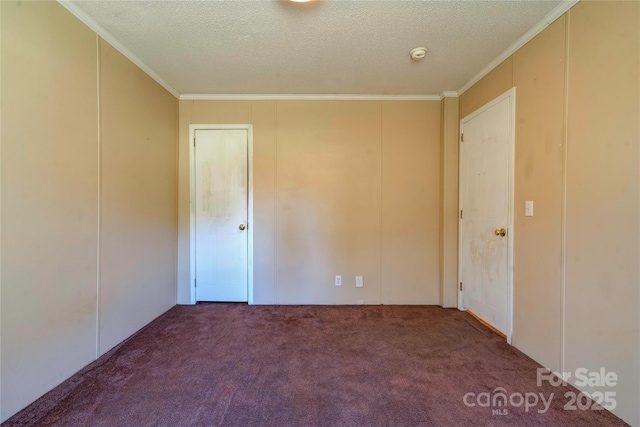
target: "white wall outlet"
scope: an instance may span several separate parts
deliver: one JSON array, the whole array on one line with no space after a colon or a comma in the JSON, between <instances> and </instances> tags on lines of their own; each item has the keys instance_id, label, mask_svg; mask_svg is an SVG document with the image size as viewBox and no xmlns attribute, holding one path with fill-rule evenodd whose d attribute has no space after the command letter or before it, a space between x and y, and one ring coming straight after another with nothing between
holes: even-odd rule
<instances>
[{"instance_id":1,"label":"white wall outlet","mask_svg":"<svg viewBox=\"0 0 640 427\"><path fill-rule=\"evenodd\" d=\"M533 201L526 201L525 204L525 216L528 217L533 217Z\"/></svg>"},{"instance_id":2,"label":"white wall outlet","mask_svg":"<svg viewBox=\"0 0 640 427\"><path fill-rule=\"evenodd\" d=\"M335 286L341 286L341 276L337 275L336 277L335 275Z\"/></svg>"},{"instance_id":3,"label":"white wall outlet","mask_svg":"<svg viewBox=\"0 0 640 427\"><path fill-rule=\"evenodd\" d=\"M363 277L361 276L356 276L356 287L363 287Z\"/></svg>"},{"instance_id":4,"label":"white wall outlet","mask_svg":"<svg viewBox=\"0 0 640 427\"><path fill-rule=\"evenodd\" d=\"M364 304L364 300L360 299L358 301L357 299L357 303L358 305L362 305Z\"/></svg>"}]
</instances>

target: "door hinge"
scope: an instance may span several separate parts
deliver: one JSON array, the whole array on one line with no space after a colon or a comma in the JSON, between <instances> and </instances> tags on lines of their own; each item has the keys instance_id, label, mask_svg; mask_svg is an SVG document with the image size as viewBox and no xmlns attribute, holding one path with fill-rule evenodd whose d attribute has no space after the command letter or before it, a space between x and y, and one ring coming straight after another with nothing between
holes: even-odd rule
<instances>
[{"instance_id":1,"label":"door hinge","mask_svg":"<svg viewBox=\"0 0 640 427\"><path fill-rule=\"evenodd\" d=\"M460 219L463 219L463 210L460 210Z\"/></svg>"},{"instance_id":2,"label":"door hinge","mask_svg":"<svg viewBox=\"0 0 640 427\"><path fill-rule=\"evenodd\" d=\"M460 282L460 287L459 288L461 292L462 290L462 282Z\"/></svg>"},{"instance_id":3,"label":"door hinge","mask_svg":"<svg viewBox=\"0 0 640 427\"><path fill-rule=\"evenodd\" d=\"M194 148L196 144L196 139L194 137L193 142Z\"/></svg>"},{"instance_id":4,"label":"door hinge","mask_svg":"<svg viewBox=\"0 0 640 427\"><path fill-rule=\"evenodd\" d=\"M197 287L197 279L194 279L194 288Z\"/></svg>"},{"instance_id":5,"label":"door hinge","mask_svg":"<svg viewBox=\"0 0 640 427\"><path fill-rule=\"evenodd\" d=\"M464 142L463 133L461 133L461 142Z\"/></svg>"}]
</instances>

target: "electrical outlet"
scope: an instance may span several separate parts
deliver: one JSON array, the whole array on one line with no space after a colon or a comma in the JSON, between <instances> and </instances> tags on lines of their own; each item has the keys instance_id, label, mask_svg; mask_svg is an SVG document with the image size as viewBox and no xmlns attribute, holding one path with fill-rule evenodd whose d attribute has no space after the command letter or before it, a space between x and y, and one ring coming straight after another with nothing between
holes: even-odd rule
<instances>
[{"instance_id":1,"label":"electrical outlet","mask_svg":"<svg viewBox=\"0 0 640 427\"><path fill-rule=\"evenodd\" d=\"M363 287L363 277L361 276L356 276L356 287Z\"/></svg>"},{"instance_id":2,"label":"electrical outlet","mask_svg":"<svg viewBox=\"0 0 640 427\"><path fill-rule=\"evenodd\" d=\"M357 303L358 305L362 305L364 304L364 300L360 299L358 301L357 299Z\"/></svg>"},{"instance_id":3,"label":"electrical outlet","mask_svg":"<svg viewBox=\"0 0 640 427\"><path fill-rule=\"evenodd\" d=\"M335 286L341 286L341 276L337 275L336 277L335 275Z\"/></svg>"}]
</instances>

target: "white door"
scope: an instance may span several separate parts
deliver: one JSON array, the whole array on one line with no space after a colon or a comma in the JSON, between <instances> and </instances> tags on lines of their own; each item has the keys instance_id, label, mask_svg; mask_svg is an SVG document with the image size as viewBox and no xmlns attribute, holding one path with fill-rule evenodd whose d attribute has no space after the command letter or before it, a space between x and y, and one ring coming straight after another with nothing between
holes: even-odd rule
<instances>
[{"instance_id":1,"label":"white door","mask_svg":"<svg viewBox=\"0 0 640 427\"><path fill-rule=\"evenodd\" d=\"M460 166L460 256L459 260L461 308L470 311L510 338L511 318L511 242L511 207L513 131L513 99L513 89L461 121Z\"/></svg>"},{"instance_id":2,"label":"white door","mask_svg":"<svg viewBox=\"0 0 640 427\"><path fill-rule=\"evenodd\" d=\"M248 235L247 231L248 207L248 130L195 130L195 210L195 279L196 301L213 301L246 302L248 295Z\"/></svg>"}]
</instances>

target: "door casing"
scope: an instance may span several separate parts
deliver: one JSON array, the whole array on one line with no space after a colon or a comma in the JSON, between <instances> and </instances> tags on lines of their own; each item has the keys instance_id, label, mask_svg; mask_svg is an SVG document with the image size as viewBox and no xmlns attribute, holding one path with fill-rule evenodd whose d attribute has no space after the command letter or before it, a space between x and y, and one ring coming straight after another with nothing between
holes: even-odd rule
<instances>
[{"instance_id":1,"label":"door casing","mask_svg":"<svg viewBox=\"0 0 640 427\"><path fill-rule=\"evenodd\" d=\"M195 241L196 237L195 222L195 152L194 147L196 130L247 130L248 158L248 217L247 221L248 243L247 271L248 275L248 304L253 304L253 271L254 257L253 230L254 226L253 215L253 126L249 124L229 124L225 125L217 124L191 124L189 127L189 168L190 172L189 176L190 198L190 248L189 256L190 270L189 276L190 290L190 304L196 304L195 281Z\"/></svg>"},{"instance_id":2,"label":"door casing","mask_svg":"<svg viewBox=\"0 0 640 427\"><path fill-rule=\"evenodd\" d=\"M459 183L462 173L464 151L462 137L464 130L464 124L505 99L509 99L510 105L510 141L508 159L509 159L508 172L508 208L507 261L507 343L511 344L513 331L513 286L514 250L513 246L514 240L514 176L515 154L515 126L516 88L513 87L509 90L460 120L459 153ZM462 259L463 245L462 247L464 229L459 218L458 254L458 260ZM465 311L462 302L462 296L463 292L458 285L458 310ZM461 275L462 277L461 261L458 264L458 283L462 282ZM462 200L461 199L463 194L459 193L459 207L461 207Z\"/></svg>"}]
</instances>

